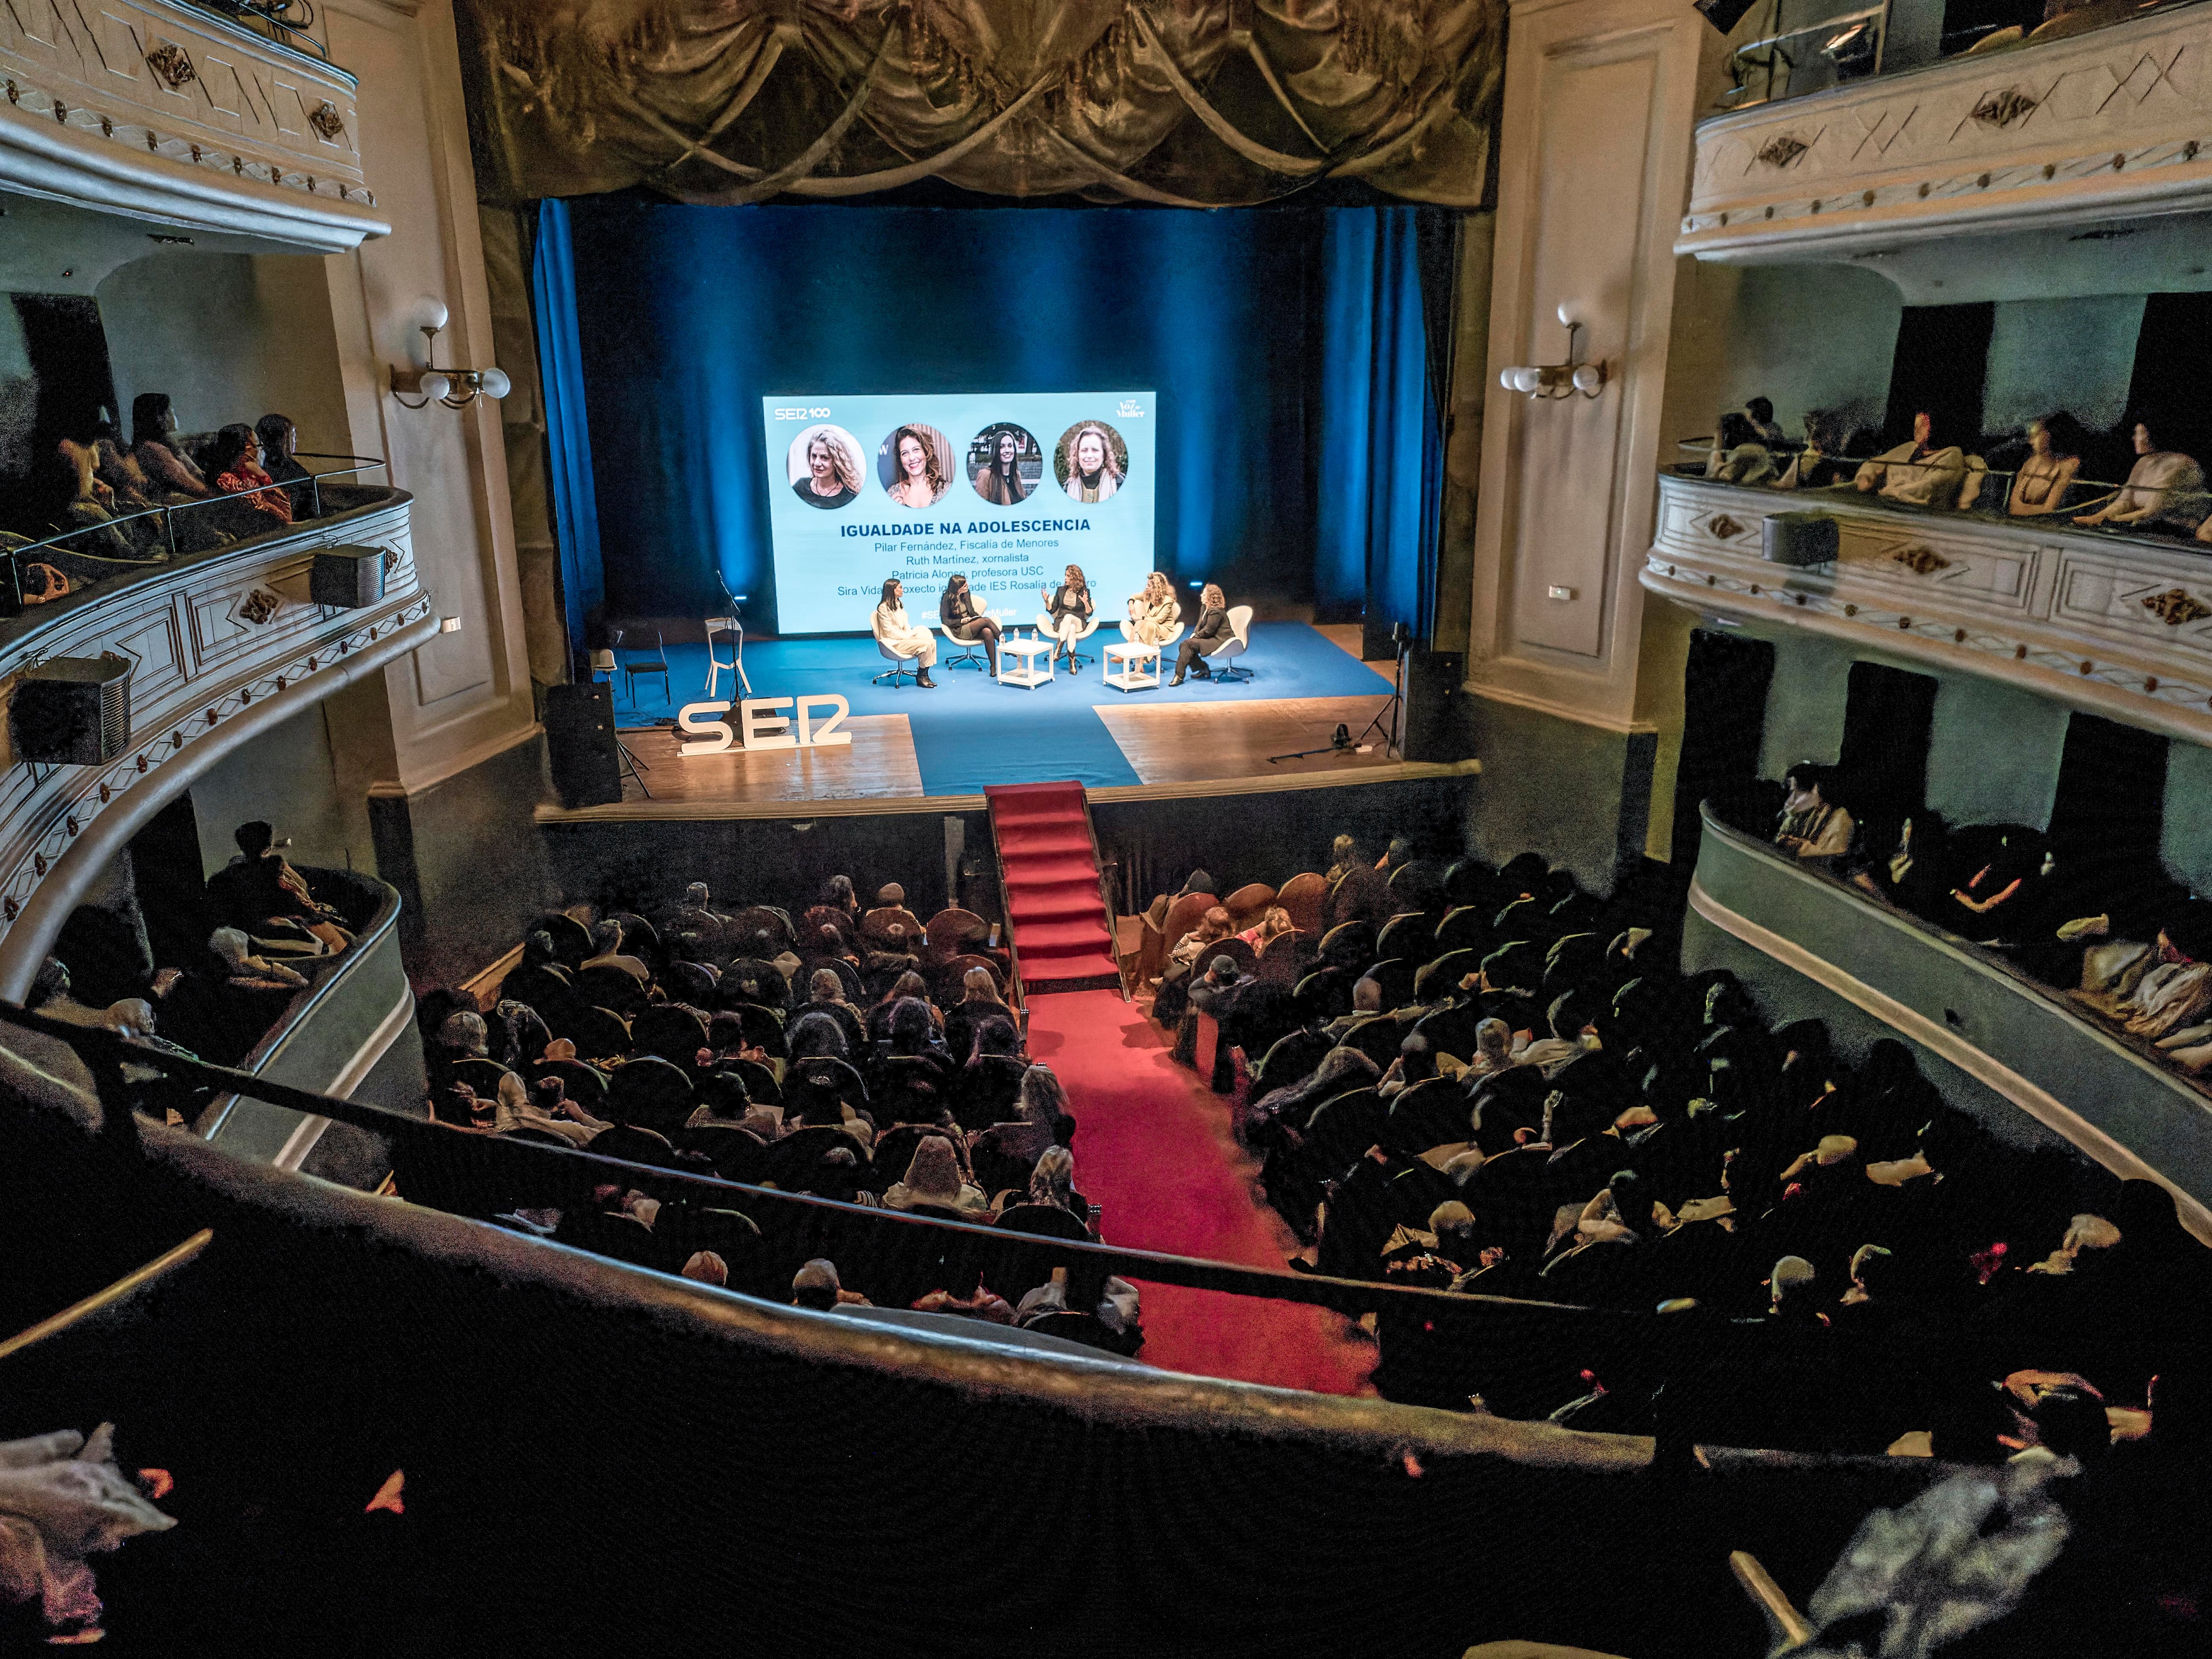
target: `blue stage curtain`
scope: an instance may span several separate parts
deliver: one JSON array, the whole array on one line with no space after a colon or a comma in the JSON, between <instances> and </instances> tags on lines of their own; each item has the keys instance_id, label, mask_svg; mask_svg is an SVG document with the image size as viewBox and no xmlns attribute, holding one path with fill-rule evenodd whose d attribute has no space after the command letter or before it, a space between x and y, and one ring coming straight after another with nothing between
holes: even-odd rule
<instances>
[{"instance_id":1,"label":"blue stage curtain","mask_svg":"<svg viewBox=\"0 0 2212 1659\"><path fill-rule=\"evenodd\" d=\"M605 606L605 585L599 514L586 404L568 207L560 200L546 200L539 207L532 277L538 356L550 450L550 491L559 553L565 619L573 645L580 650Z\"/></svg>"},{"instance_id":2,"label":"blue stage curtain","mask_svg":"<svg viewBox=\"0 0 2212 1659\"><path fill-rule=\"evenodd\" d=\"M1417 208L1362 208L1330 211L1323 248L1316 602L1321 620L1346 620L1364 613L1370 647L1403 621L1425 642L1433 625L1437 530L1443 477L1439 402L1431 375L1420 273Z\"/></svg>"},{"instance_id":3,"label":"blue stage curtain","mask_svg":"<svg viewBox=\"0 0 2212 1659\"><path fill-rule=\"evenodd\" d=\"M985 390L1154 389L1160 394L1157 564L1181 587L1215 579L1236 598L1282 609L1314 604L1323 618L1374 616L1430 626L1440 453L1424 354L1417 209L1237 211L686 207L609 197L544 204L535 270L569 624L580 641L601 599L608 617L679 621L709 615L723 587L751 597L747 616L774 629L763 396Z\"/></svg>"}]
</instances>

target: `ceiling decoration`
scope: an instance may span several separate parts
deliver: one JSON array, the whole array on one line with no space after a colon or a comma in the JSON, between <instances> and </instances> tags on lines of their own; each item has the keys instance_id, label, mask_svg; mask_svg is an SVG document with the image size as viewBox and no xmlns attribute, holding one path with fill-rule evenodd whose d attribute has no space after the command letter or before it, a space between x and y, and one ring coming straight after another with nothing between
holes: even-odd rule
<instances>
[{"instance_id":1,"label":"ceiling decoration","mask_svg":"<svg viewBox=\"0 0 2212 1659\"><path fill-rule=\"evenodd\" d=\"M1261 204L1324 180L1356 180L1400 199L1464 208L1485 205L1504 59L1505 0L459 0L479 186L489 199L515 202L642 187L687 203L754 203L781 196L854 198L935 178L981 194L1018 198L1060 194L1196 208Z\"/></svg>"}]
</instances>

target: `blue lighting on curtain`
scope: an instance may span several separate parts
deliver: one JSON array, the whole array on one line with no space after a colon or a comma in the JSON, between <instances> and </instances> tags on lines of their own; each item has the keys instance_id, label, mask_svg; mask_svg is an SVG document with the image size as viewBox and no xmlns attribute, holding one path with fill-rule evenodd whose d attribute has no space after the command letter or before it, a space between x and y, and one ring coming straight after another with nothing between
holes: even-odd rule
<instances>
[{"instance_id":1,"label":"blue lighting on curtain","mask_svg":"<svg viewBox=\"0 0 2212 1659\"><path fill-rule=\"evenodd\" d=\"M1436 394L1430 378L1417 246L1417 209L1341 209L1330 213L1323 245L1320 468L1322 483L1316 513L1316 600L1322 616L1358 614L1364 602L1370 640L1402 621L1425 642L1433 625L1436 548L1442 477L1442 448Z\"/></svg>"},{"instance_id":2,"label":"blue lighting on curtain","mask_svg":"<svg viewBox=\"0 0 2212 1659\"><path fill-rule=\"evenodd\" d=\"M1152 388L1159 393L1158 564L1178 586L1210 578L1232 592L1344 618L1377 601L1426 629L1437 462L1424 362L1412 209L1246 211L692 207L589 198L543 205L535 282L568 620L579 635L595 602L612 618L705 617L724 586L753 597L747 614L773 628L762 398L782 395Z\"/></svg>"},{"instance_id":3,"label":"blue lighting on curtain","mask_svg":"<svg viewBox=\"0 0 2212 1659\"><path fill-rule=\"evenodd\" d=\"M580 649L605 600L599 522L587 422L568 210L564 201L550 199L541 203L532 274L540 375L546 414L550 456L549 485L559 552L565 619L573 645Z\"/></svg>"}]
</instances>

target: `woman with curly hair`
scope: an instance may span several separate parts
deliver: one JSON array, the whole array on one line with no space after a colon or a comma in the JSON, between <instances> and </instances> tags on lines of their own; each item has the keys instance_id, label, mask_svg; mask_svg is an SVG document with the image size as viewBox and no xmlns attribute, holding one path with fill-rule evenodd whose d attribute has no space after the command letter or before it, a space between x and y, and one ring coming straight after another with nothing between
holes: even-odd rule
<instances>
[{"instance_id":1,"label":"woman with curly hair","mask_svg":"<svg viewBox=\"0 0 2212 1659\"><path fill-rule=\"evenodd\" d=\"M1105 426L1087 422L1077 428L1068 444L1066 490L1077 501L1097 502L1109 499L1121 483L1121 474L1116 461L1114 445Z\"/></svg>"},{"instance_id":2,"label":"woman with curly hair","mask_svg":"<svg viewBox=\"0 0 2212 1659\"><path fill-rule=\"evenodd\" d=\"M809 506L827 510L842 507L858 496L861 485L860 461L840 434L826 428L816 430L807 440L805 452L808 476L793 483L794 493Z\"/></svg>"},{"instance_id":3,"label":"woman with curly hair","mask_svg":"<svg viewBox=\"0 0 2212 1659\"><path fill-rule=\"evenodd\" d=\"M924 432L912 426L902 426L890 442L899 482L887 492L899 505L915 509L928 508L944 494L948 486L936 449Z\"/></svg>"}]
</instances>

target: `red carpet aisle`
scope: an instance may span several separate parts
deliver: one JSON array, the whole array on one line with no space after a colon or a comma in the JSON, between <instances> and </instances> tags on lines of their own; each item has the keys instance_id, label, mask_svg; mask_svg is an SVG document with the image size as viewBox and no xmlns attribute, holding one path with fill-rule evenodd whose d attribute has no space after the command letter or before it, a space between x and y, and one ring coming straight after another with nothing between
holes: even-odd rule
<instances>
[{"instance_id":1,"label":"red carpet aisle","mask_svg":"<svg viewBox=\"0 0 2212 1659\"><path fill-rule=\"evenodd\" d=\"M1250 1191L1255 1166L1231 1134L1227 1101L1168 1057L1168 1044L1137 1007L1108 990L1042 995L1030 1000L1030 1049L1035 1059L1050 1065L1067 1086L1079 1127L1075 1144L1077 1186L1103 1209L1103 1231L1109 1243L1195 1255L1288 1273L1284 1260L1296 1242L1273 1212L1255 1204ZM1146 1342L1139 1358L1160 1369L1340 1395L1364 1394L1375 1356L1371 1346L1346 1337L1347 1322L1323 1310L1144 1283L1141 1287Z\"/></svg>"},{"instance_id":2,"label":"red carpet aisle","mask_svg":"<svg viewBox=\"0 0 2212 1659\"><path fill-rule=\"evenodd\" d=\"M990 787L987 790L1011 912L1008 918L1024 988L1058 985L1072 989L1117 981L1083 787L1072 781Z\"/></svg>"}]
</instances>

